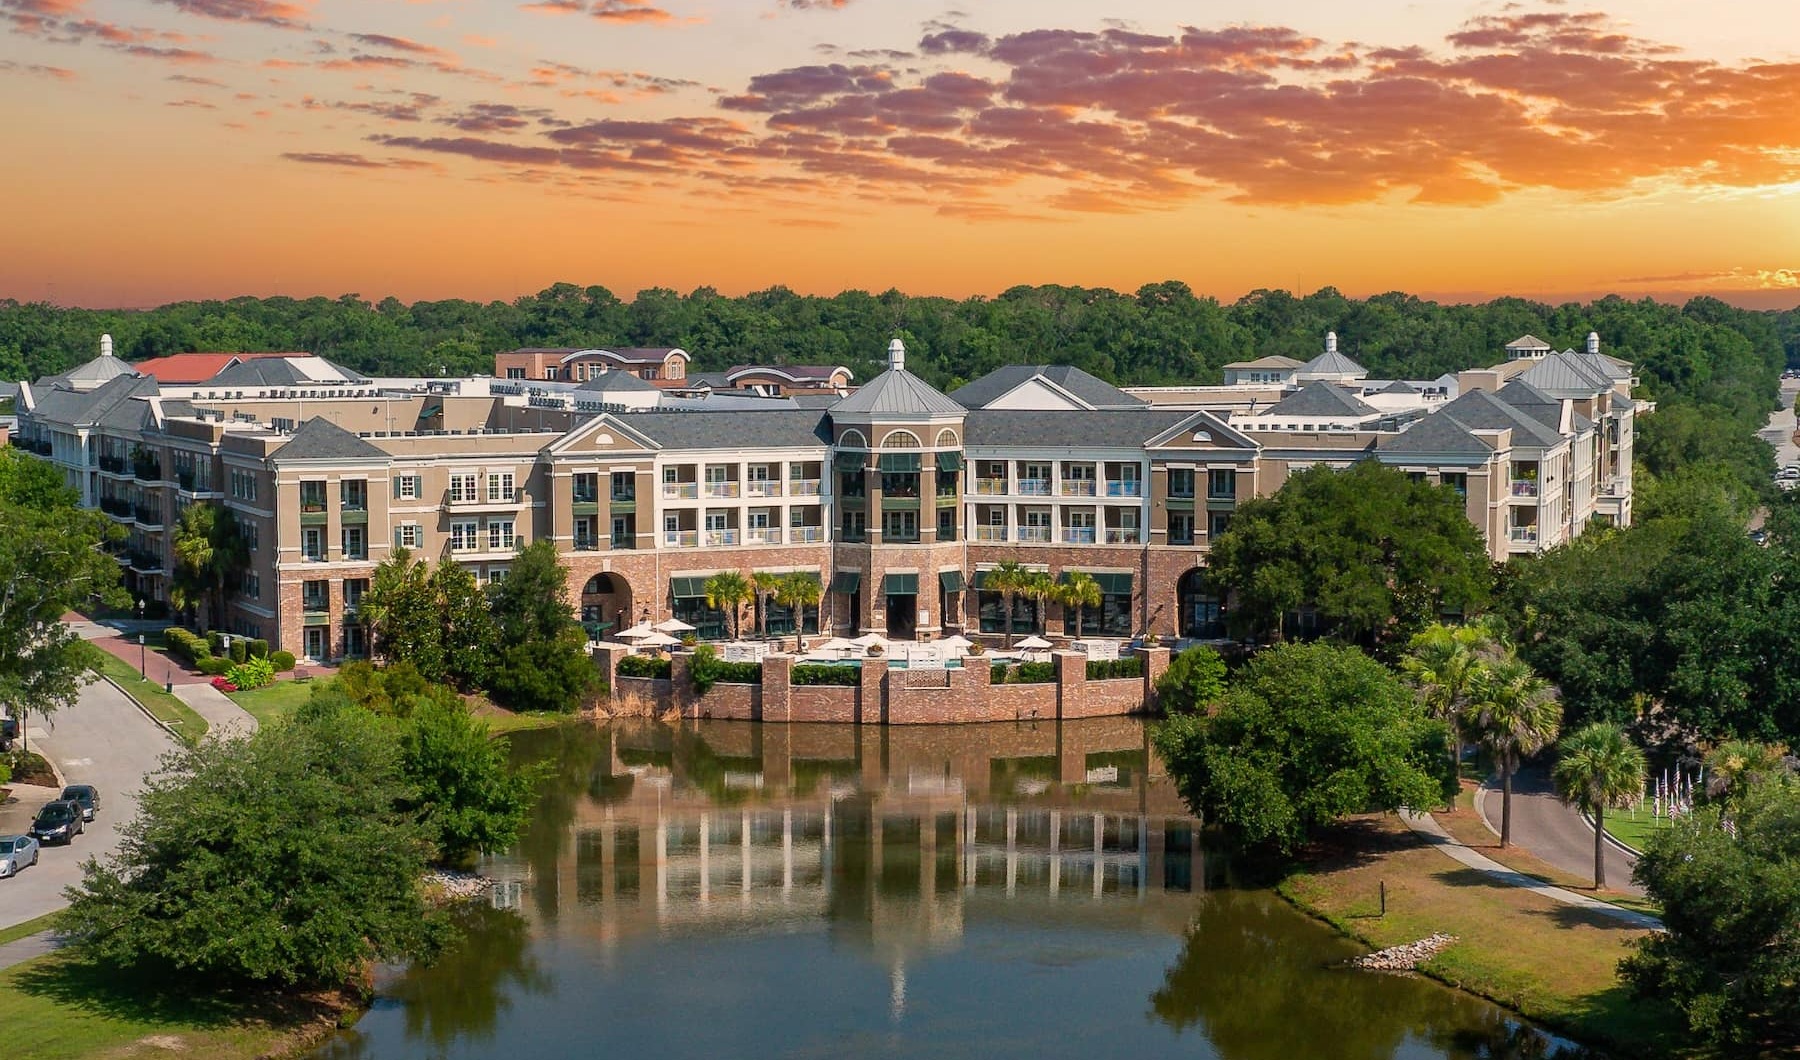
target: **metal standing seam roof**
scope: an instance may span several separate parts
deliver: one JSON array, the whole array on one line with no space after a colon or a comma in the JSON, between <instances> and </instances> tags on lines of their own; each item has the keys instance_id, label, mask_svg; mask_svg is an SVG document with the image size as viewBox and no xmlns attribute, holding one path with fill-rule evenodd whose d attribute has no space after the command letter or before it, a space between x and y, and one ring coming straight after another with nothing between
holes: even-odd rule
<instances>
[{"instance_id":1,"label":"metal standing seam roof","mask_svg":"<svg viewBox=\"0 0 1800 1060\"><path fill-rule=\"evenodd\" d=\"M225 367L204 384L225 387L234 386L304 386L344 382L359 383L368 382L367 377L321 357L307 355L301 356L243 360ZM324 366L337 374L337 378L312 374L307 370L316 364Z\"/></svg>"},{"instance_id":2,"label":"metal standing seam roof","mask_svg":"<svg viewBox=\"0 0 1800 1060\"><path fill-rule=\"evenodd\" d=\"M1582 363L1586 356L1567 353L1550 354L1537 361L1518 377L1542 391L1558 391L1591 393L1612 388L1614 380L1611 374L1598 366Z\"/></svg>"},{"instance_id":3,"label":"metal standing seam roof","mask_svg":"<svg viewBox=\"0 0 1800 1060\"><path fill-rule=\"evenodd\" d=\"M1076 367L1060 365L1009 365L994 370L970 382L948 396L966 408L982 408L1035 379L1041 379L1068 393L1079 401L1095 408L1143 408L1147 403Z\"/></svg>"},{"instance_id":4,"label":"metal standing seam roof","mask_svg":"<svg viewBox=\"0 0 1800 1060\"><path fill-rule=\"evenodd\" d=\"M1253 360L1232 362L1222 366L1222 370L1259 369L1298 369L1306 363L1284 355L1267 355Z\"/></svg>"},{"instance_id":5,"label":"metal standing seam roof","mask_svg":"<svg viewBox=\"0 0 1800 1060\"><path fill-rule=\"evenodd\" d=\"M833 415L881 416L885 415L942 416L961 416L966 412L965 407L905 370L889 369L832 406Z\"/></svg>"},{"instance_id":6,"label":"metal standing seam roof","mask_svg":"<svg viewBox=\"0 0 1800 1060\"><path fill-rule=\"evenodd\" d=\"M662 393L659 388L629 372L609 369L585 380L575 387L576 392L649 392Z\"/></svg>"},{"instance_id":7,"label":"metal standing seam roof","mask_svg":"<svg viewBox=\"0 0 1800 1060\"><path fill-rule=\"evenodd\" d=\"M1380 411L1332 382L1316 381L1307 384L1294 394L1258 413L1258 417L1281 416L1379 416Z\"/></svg>"},{"instance_id":8,"label":"metal standing seam roof","mask_svg":"<svg viewBox=\"0 0 1800 1060\"><path fill-rule=\"evenodd\" d=\"M1366 376L1366 369L1341 353L1334 350L1323 352L1297 370L1302 374L1321 374Z\"/></svg>"}]
</instances>

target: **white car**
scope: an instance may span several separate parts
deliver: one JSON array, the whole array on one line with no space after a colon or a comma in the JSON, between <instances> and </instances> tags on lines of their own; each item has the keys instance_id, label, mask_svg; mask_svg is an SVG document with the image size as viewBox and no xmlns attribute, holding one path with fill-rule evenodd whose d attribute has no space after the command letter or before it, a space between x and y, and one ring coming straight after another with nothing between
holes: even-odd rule
<instances>
[{"instance_id":1,"label":"white car","mask_svg":"<svg viewBox=\"0 0 1800 1060\"><path fill-rule=\"evenodd\" d=\"M30 835L0 835L0 878L12 877L25 868L36 865L39 855L39 842Z\"/></svg>"}]
</instances>

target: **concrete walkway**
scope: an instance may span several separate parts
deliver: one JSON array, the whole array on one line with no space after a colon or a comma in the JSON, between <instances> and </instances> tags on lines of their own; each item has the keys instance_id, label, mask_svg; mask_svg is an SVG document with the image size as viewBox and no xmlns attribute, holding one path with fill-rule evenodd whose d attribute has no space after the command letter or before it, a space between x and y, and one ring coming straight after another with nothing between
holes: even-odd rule
<instances>
[{"instance_id":1,"label":"concrete walkway","mask_svg":"<svg viewBox=\"0 0 1800 1060\"><path fill-rule=\"evenodd\" d=\"M223 693L208 684L174 685L175 696L208 721L208 734L217 733L223 735L243 735L255 732L259 727L257 719Z\"/></svg>"},{"instance_id":2,"label":"concrete walkway","mask_svg":"<svg viewBox=\"0 0 1800 1060\"><path fill-rule=\"evenodd\" d=\"M1521 887L1549 900L1620 920L1634 927L1650 930L1661 930L1663 925L1659 918L1633 910L1622 908L1579 893L1550 885L1500 864L1453 838L1428 814L1416 814L1403 811L1400 816L1410 829L1454 860L1489 877L1499 883Z\"/></svg>"},{"instance_id":3,"label":"concrete walkway","mask_svg":"<svg viewBox=\"0 0 1800 1060\"><path fill-rule=\"evenodd\" d=\"M49 930L0 945L0 970L4 970L59 949L62 944L61 938Z\"/></svg>"}]
</instances>

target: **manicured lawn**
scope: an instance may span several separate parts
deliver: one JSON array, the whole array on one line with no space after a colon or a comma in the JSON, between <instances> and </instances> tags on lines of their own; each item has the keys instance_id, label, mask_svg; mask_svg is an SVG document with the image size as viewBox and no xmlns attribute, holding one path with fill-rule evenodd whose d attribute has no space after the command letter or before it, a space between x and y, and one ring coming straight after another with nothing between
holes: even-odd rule
<instances>
[{"instance_id":1,"label":"manicured lawn","mask_svg":"<svg viewBox=\"0 0 1800 1060\"><path fill-rule=\"evenodd\" d=\"M195 744L207 731L208 725L204 719L176 697L166 692L162 683L143 679L138 669L110 654L96 649L95 653L98 657L98 670L116 683L154 717L168 726L186 743Z\"/></svg>"},{"instance_id":2,"label":"manicured lawn","mask_svg":"<svg viewBox=\"0 0 1800 1060\"><path fill-rule=\"evenodd\" d=\"M57 913L53 912L0 930L0 945L16 941L49 929L53 926Z\"/></svg>"},{"instance_id":3,"label":"manicured lawn","mask_svg":"<svg viewBox=\"0 0 1800 1060\"><path fill-rule=\"evenodd\" d=\"M1600 914L1563 906L1465 868L1417 839L1392 817L1355 819L1336 831L1280 887L1281 894L1373 948L1385 948L1446 931L1460 939L1420 969L1435 978L1486 997L1590 1044L1612 1046L1629 1055L1652 1057L1682 1056L1678 1024L1659 1006L1634 1000L1617 977L1616 966L1630 942L1646 934ZM1387 915L1380 915L1379 893L1386 884Z\"/></svg>"},{"instance_id":4,"label":"manicured lawn","mask_svg":"<svg viewBox=\"0 0 1800 1060\"><path fill-rule=\"evenodd\" d=\"M576 720L574 715L555 712L515 712L488 704L474 710L475 718L487 725L491 733L500 734L524 730L550 727Z\"/></svg>"},{"instance_id":5,"label":"manicured lawn","mask_svg":"<svg viewBox=\"0 0 1800 1060\"><path fill-rule=\"evenodd\" d=\"M1647 804L1636 812L1625 810L1609 811L1605 818L1605 824L1608 834L1631 848L1641 851L1652 835L1671 828L1671 820L1665 816L1660 818L1653 816L1651 807Z\"/></svg>"},{"instance_id":6,"label":"manicured lawn","mask_svg":"<svg viewBox=\"0 0 1800 1060\"><path fill-rule=\"evenodd\" d=\"M244 1003L217 997L190 997L167 994L160 984L122 981L115 971L86 965L58 953L0 972L0 1026L6 1027L6 1055L13 1060L84 1060L97 1057L152 1055L180 1056L186 1060L245 1060L275 1051L297 1026L322 1014L302 1004L287 1011L261 1004L246 1013Z\"/></svg>"},{"instance_id":7,"label":"manicured lawn","mask_svg":"<svg viewBox=\"0 0 1800 1060\"><path fill-rule=\"evenodd\" d=\"M229 697L258 720L259 725L268 726L283 720L310 697L313 689L320 686L322 682L311 680L295 680L290 675L260 689L229 693Z\"/></svg>"}]
</instances>

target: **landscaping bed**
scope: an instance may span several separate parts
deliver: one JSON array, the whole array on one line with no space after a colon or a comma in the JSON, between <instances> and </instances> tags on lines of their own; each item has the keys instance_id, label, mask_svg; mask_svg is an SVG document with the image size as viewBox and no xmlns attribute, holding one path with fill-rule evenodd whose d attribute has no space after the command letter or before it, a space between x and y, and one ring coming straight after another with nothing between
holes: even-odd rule
<instances>
[{"instance_id":1,"label":"landscaping bed","mask_svg":"<svg viewBox=\"0 0 1800 1060\"><path fill-rule=\"evenodd\" d=\"M10 783L15 785L22 784L46 787L58 787L58 781L48 761L37 753L16 748L5 755L5 760L11 771Z\"/></svg>"}]
</instances>

